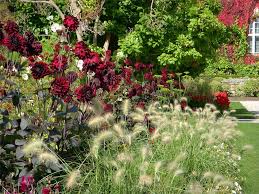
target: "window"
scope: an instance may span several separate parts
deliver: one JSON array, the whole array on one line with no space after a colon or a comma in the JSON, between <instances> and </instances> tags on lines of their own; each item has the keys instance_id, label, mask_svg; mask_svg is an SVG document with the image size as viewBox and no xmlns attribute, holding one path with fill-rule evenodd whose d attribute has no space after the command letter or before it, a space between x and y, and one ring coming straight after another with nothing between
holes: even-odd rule
<instances>
[{"instance_id":1,"label":"window","mask_svg":"<svg viewBox=\"0 0 259 194\"><path fill-rule=\"evenodd\" d=\"M258 18L249 25L248 44L249 44L249 52L253 54L259 54L259 18Z\"/></svg>"}]
</instances>

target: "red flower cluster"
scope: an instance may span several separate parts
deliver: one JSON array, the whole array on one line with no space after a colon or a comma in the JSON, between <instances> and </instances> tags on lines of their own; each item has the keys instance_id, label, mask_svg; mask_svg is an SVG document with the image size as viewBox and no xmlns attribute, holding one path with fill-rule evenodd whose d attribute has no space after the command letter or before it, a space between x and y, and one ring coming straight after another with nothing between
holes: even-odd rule
<instances>
[{"instance_id":1,"label":"red flower cluster","mask_svg":"<svg viewBox=\"0 0 259 194\"><path fill-rule=\"evenodd\" d=\"M24 38L21 34L17 33L14 33L10 34L6 37L4 38L3 43L10 51L14 51L22 53L25 48L25 43L26 43Z\"/></svg>"},{"instance_id":2,"label":"red flower cluster","mask_svg":"<svg viewBox=\"0 0 259 194\"><path fill-rule=\"evenodd\" d=\"M89 54L89 58L88 56L84 61L83 70L84 71L86 72L90 70L91 71L95 72L100 62L101 61L99 56L98 53L92 52L90 52Z\"/></svg>"},{"instance_id":3,"label":"red flower cluster","mask_svg":"<svg viewBox=\"0 0 259 194\"><path fill-rule=\"evenodd\" d=\"M148 72L144 74L144 78L145 80L152 81L154 79L153 74L152 72Z\"/></svg>"},{"instance_id":4,"label":"red flower cluster","mask_svg":"<svg viewBox=\"0 0 259 194\"><path fill-rule=\"evenodd\" d=\"M51 63L51 66L53 71L58 73L59 72L63 72L67 67L68 60L66 56L62 55L55 55Z\"/></svg>"},{"instance_id":5,"label":"red flower cluster","mask_svg":"<svg viewBox=\"0 0 259 194\"><path fill-rule=\"evenodd\" d=\"M80 59L84 60L88 55L89 57L90 50L88 49L86 44L82 41L78 42L75 44L74 52L75 56L76 56Z\"/></svg>"},{"instance_id":6,"label":"red flower cluster","mask_svg":"<svg viewBox=\"0 0 259 194\"><path fill-rule=\"evenodd\" d=\"M87 102L91 101L92 98L96 96L96 89L87 84L83 85L82 85L77 88L76 87L75 93L78 100L78 101L83 102Z\"/></svg>"},{"instance_id":7,"label":"red flower cluster","mask_svg":"<svg viewBox=\"0 0 259 194\"><path fill-rule=\"evenodd\" d=\"M65 15L64 23L63 21L65 27L69 30L72 31L76 31L77 27L78 29L79 23L79 22L77 18L73 16L67 15L66 17Z\"/></svg>"},{"instance_id":8,"label":"red flower cluster","mask_svg":"<svg viewBox=\"0 0 259 194\"><path fill-rule=\"evenodd\" d=\"M52 82L51 87L51 93L61 98L63 98L67 96L69 92L70 87L70 83L69 80L68 80L64 77L58 77Z\"/></svg>"},{"instance_id":9,"label":"red flower cluster","mask_svg":"<svg viewBox=\"0 0 259 194\"><path fill-rule=\"evenodd\" d=\"M42 52L42 47L40 43L41 42L36 41L34 36L32 33L28 32L25 33L25 35L20 34L19 31L19 27L16 23L12 21L8 21L4 28L6 33L6 37L4 34L2 30L2 27L0 27L0 40L4 46L5 46L11 51L15 51L20 53L21 55L29 57L29 56L38 55Z\"/></svg>"},{"instance_id":10,"label":"red flower cluster","mask_svg":"<svg viewBox=\"0 0 259 194\"><path fill-rule=\"evenodd\" d=\"M216 93L215 94L215 101L220 108L223 109L228 109L230 104L230 103L227 92L218 92Z\"/></svg>"},{"instance_id":11,"label":"red flower cluster","mask_svg":"<svg viewBox=\"0 0 259 194\"><path fill-rule=\"evenodd\" d=\"M125 81L127 84L131 84L132 83L131 79L132 73L133 75L133 72L131 68L124 67L123 69L122 67L122 77Z\"/></svg>"},{"instance_id":12,"label":"red flower cluster","mask_svg":"<svg viewBox=\"0 0 259 194\"><path fill-rule=\"evenodd\" d=\"M30 65L31 66L31 70L33 78L36 79L40 79L50 74L51 74L51 72L47 63L40 61L39 62L35 62Z\"/></svg>"},{"instance_id":13,"label":"red flower cluster","mask_svg":"<svg viewBox=\"0 0 259 194\"><path fill-rule=\"evenodd\" d=\"M34 182L35 182L33 177L31 176L22 176L22 178L20 184L20 192L24 193L27 192L32 191Z\"/></svg>"},{"instance_id":14,"label":"red flower cluster","mask_svg":"<svg viewBox=\"0 0 259 194\"><path fill-rule=\"evenodd\" d=\"M134 66L137 71L145 70L146 69L150 70L153 66L152 64L145 64L139 63L135 63L135 65Z\"/></svg>"},{"instance_id":15,"label":"red flower cluster","mask_svg":"<svg viewBox=\"0 0 259 194\"><path fill-rule=\"evenodd\" d=\"M135 83L131 89L130 89L128 93L128 97L131 98L135 96L139 96L142 95L143 91L143 89L141 85L137 83Z\"/></svg>"}]
</instances>

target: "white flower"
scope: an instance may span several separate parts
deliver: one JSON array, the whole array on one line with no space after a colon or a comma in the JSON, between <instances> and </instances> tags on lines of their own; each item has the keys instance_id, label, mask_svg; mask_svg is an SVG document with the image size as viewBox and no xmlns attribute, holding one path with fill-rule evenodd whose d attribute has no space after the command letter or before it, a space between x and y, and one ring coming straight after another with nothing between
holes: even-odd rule
<instances>
[{"instance_id":1,"label":"white flower","mask_svg":"<svg viewBox=\"0 0 259 194\"><path fill-rule=\"evenodd\" d=\"M49 20L53 20L53 16L51 15L49 16L47 16L46 19Z\"/></svg>"},{"instance_id":2,"label":"white flower","mask_svg":"<svg viewBox=\"0 0 259 194\"><path fill-rule=\"evenodd\" d=\"M25 68L26 70L26 72L27 74L31 72L30 71L31 67L29 66Z\"/></svg>"},{"instance_id":3,"label":"white flower","mask_svg":"<svg viewBox=\"0 0 259 194\"><path fill-rule=\"evenodd\" d=\"M46 28L44 28L44 32L47 36L48 34L48 29Z\"/></svg>"},{"instance_id":4,"label":"white flower","mask_svg":"<svg viewBox=\"0 0 259 194\"><path fill-rule=\"evenodd\" d=\"M62 31L63 29L63 25L57 24L59 23L54 23L51 25L51 29L53 32Z\"/></svg>"},{"instance_id":5,"label":"white flower","mask_svg":"<svg viewBox=\"0 0 259 194\"><path fill-rule=\"evenodd\" d=\"M28 80L28 74L22 74L22 79L24 80Z\"/></svg>"},{"instance_id":6,"label":"white flower","mask_svg":"<svg viewBox=\"0 0 259 194\"><path fill-rule=\"evenodd\" d=\"M78 60L76 66L79 68L80 72L83 68L84 61L82 60Z\"/></svg>"}]
</instances>

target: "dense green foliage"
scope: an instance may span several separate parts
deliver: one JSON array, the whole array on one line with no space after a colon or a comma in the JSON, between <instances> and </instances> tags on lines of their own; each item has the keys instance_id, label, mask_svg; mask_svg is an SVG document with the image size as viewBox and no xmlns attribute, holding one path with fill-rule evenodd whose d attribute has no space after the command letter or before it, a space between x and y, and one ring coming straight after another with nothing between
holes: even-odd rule
<instances>
[{"instance_id":1,"label":"dense green foliage","mask_svg":"<svg viewBox=\"0 0 259 194\"><path fill-rule=\"evenodd\" d=\"M158 62L162 65L170 65L173 69L182 70L196 67L196 71L200 65L204 63L205 59L215 56L216 51L221 45L223 43L227 41L228 33L227 28L217 20L217 15L220 9L220 4L218 4L214 1L198 2L189 0L191 1L155 1L154 8L151 13L143 14L141 18L136 25L133 31L128 34L124 39L120 40L119 44L122 51L126 54L137 58L147 62Z\"/></svg>"},{"instance_id":2,"label":"dense green foliage","mask_svg":"<svg viewBox=\"0 0 259 194\"><path fill-rule=\"evenodd\" d=\"M218 61L214 62L215 61L210 61L208 64L208 65L204 70L203 74L206 75L216 77L214 76L231 77L258 77L259 75L259 67L257 64L253 65L235 64L234 64L225 58L220 58Z\"/></svg>"}]
</instances>

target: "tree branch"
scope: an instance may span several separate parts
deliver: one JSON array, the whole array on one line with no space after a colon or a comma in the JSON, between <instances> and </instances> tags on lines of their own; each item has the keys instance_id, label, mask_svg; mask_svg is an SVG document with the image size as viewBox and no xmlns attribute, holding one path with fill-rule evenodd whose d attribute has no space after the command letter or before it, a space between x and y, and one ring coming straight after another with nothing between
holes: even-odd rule
<instances>
[{"instance_id":1,"label":"tree branch","mask_svg":"<svg viewBox=\"0 0 259 194\"><path fill-rule=\"evenodd\" d=\"M152 15L153 10L154 0L152 0L150 10L150 15Z\"/></svg>"},{"instance_id":2,"label":"tree branch","mask_svg":"<svg viewBox=\"0 0 259 194\"><path fill-rule=\"evenodd\" d=\"M54 1L52 0L44 1L46 0L20 0L21 2L34 3L45 3L50 5L55 8L58 13L62 19L63 21L64 19L65 18L63 13Z\"/></svg>"}]
</instances>

